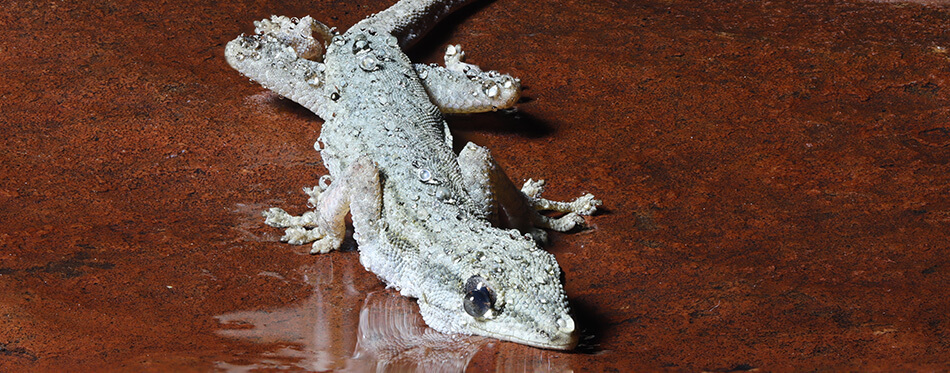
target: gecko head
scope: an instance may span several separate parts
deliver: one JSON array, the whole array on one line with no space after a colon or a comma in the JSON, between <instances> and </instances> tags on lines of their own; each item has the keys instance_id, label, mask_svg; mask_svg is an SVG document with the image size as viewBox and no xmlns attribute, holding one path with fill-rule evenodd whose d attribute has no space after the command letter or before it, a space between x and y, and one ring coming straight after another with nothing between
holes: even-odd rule
<instances>
[{"instance_id":1,"label":"gecko head","mask_svg":"<svg viewBox=\"0 0 950 373\"><path fill-rule=\"evenodd\" d=\"M420 310L429 327L445 332L480 335L548 349L571 349L576 345L578 336L561 281L561 271L553 255L538 248L534 241L514 232L495 229L500 234L480 235L482 242L479 247L462 252L452 260L450 274L451 278L444 279L445 287L440 292L427 294L419 298Z\"/></svg>"}]
</instances>

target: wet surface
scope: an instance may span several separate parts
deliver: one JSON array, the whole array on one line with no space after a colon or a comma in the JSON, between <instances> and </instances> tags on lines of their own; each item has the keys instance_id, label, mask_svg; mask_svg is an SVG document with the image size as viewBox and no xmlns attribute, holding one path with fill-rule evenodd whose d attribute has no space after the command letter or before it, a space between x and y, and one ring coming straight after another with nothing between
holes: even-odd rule
<instances>
[{"instance_id":1,"label":"wet surface","mask_svg":"<svg viewBox=\"0 0 950 373\"><path fill-rule=\"evenodd\" d=\"M314 185L324 170L312 147L322 122L303 108L264 92L229 68L222 57L224 43L269 14L307 15L342 29L390 2L347 1L251 2L222 4L13 2L0 15L1 125L0 200L0 370L186 369L238 371L265 368L364 370L374 367L432 367L433 358L473 370L683 370L687 371L945 369L950 363L950 299L950 109L950 11L939 4L826 1L751 2L741 1L568 1L557 4L501 0L478 3L451 18L411 52L414 59L436 63L448 42L463 44L472 63L518 75L529 88L519 113L449 118L459 140L488 146L513 179L545 178L549 197L567 199L587 190L605 201L606 211L590 219L593 230L553 235L552 251L565 271L567 292L588 335L579 353L552 352L486 339L442 336L420 326L414 302L396 296L360 266L351 240L341 252L310 257L305 248L277 243L280 231L261 225L260 211L268 207L304 208L303 186Z\"/></svg>"}]
</instances>

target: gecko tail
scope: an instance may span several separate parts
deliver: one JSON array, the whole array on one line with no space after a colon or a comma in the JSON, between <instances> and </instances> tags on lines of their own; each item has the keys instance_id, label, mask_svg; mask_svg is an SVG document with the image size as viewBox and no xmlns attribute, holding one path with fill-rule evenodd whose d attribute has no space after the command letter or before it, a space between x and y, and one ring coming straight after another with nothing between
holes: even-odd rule
<instances>
[{"instance_id":1,"label":"gecko tail","mask_svg":"<svg viewBox=\"0 0 950 373\"><path fill-rule=\"evenodd\" d=\"M360 22L356 26L363 26L394 35L399 40L399 45L403 48L409 47L417 41L440 20L454 11L473 1L474 0L402 0L388 8Z\"/></svg>"}]
</instances>

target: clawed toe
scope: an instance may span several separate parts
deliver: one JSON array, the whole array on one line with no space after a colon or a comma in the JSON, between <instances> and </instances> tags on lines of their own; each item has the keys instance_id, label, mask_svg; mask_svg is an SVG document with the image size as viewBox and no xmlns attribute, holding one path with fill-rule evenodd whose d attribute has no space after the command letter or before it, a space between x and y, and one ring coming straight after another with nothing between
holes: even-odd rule
<instances>
[{"instance_id":1,"label":"clawed toe","mask_svg":"<svg viewBox=\"0 0 950 373\"><path fill-rule=\"evenodd\" d=\"M580 197L571 203L571 207L572 211L578 214L583 215L591 215L596 211L598 207L602 205L602 201L594 199L593 195L589 193L581 197Z\"/></svg>"},{"instance_id":2,"label":"clawed toe","mask_svg":"<svg viewBox=\"0 0 950 373\"><path fill-rule=\"evenodd\" d=\"M330 236L326 236L313 242L310 254L320 254L327 253L335 249L340 246L340 240L336 239Z\"/></svg>"},{"instance_id":3,"label":"clawed toe","mask_svg":"<svg viewBox=\"0 0 950 373\"><path fill-rule=\"evenodd\" d=\"M282 228L290 227L292 224L289 222L292 218L292 216L282 209L274 207L267 210L262 213L265 218L265 224L275 227Z\"/></svg>"},{"instance_id":4,"label":"clawed toe","mask_svg":"<svg viewBox=\"0 0 950 373\"><path fill-rule=\"evenodd\" d=\"M327 234L319 228L308 229L300 226L286 228L285 234L281 239L281 241L297 245L303 244L322 239Z\"/></svg>"}]
</instances>

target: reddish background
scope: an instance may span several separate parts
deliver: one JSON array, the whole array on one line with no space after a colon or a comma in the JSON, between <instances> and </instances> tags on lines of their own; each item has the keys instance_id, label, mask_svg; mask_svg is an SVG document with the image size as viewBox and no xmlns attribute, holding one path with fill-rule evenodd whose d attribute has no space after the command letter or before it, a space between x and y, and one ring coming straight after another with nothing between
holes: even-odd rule
<instances>
[{"instance_id":1,"label":"reddish background","mask_svg":"<svg viewBox=\"0 0 950 373\"><path fill-rule=\"evenodd\" d=\"M460 145L469 140L488 147L513 179L545 178L548 198L568 199L588 191L604 200L605 211L589 220L593 230L553 235L552 251L565 271L567 291L590 338L582 351L568 354L530 349L509 343L491 343L474 355L471 370L503 369L505 356L540 361L552 370L944 370L950 368L950 258L950 10L934 5L840 1L562 1L498 0L476 4L451 17L410 53L415 60L437 63L446 44L462 43L473 63L519 76L528 88L518 116L497 114L448 118ZM237 311L300 306L318 290L332 310L333 341L351 340L362 297L384 286L358 264L358 253L351 249L319 256L276 242L280 231L261 225L260 210L279 205L299 214L306 200L299 188L313 184L325 170L312 147L322 122L303 108L269 94L226 66L222 46L269 14L308 15L342 29L391 2L332 1L146 2L85 3L13 1L0 14L0 142L0 370L201 370L255 365L283 342L221 337L217 316ZM338 368L353 346L341 342L330 368Z\"/></svg>"}]
</instances>

